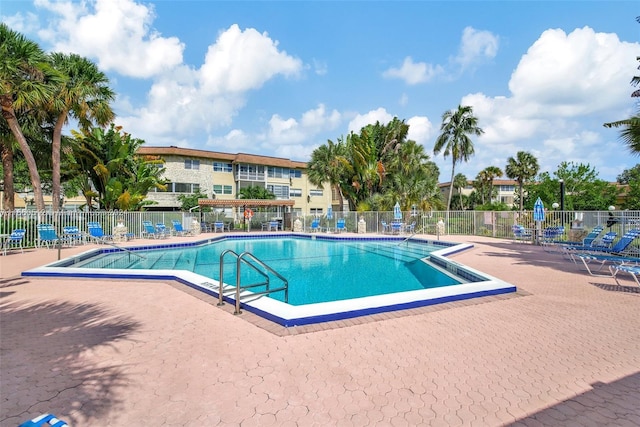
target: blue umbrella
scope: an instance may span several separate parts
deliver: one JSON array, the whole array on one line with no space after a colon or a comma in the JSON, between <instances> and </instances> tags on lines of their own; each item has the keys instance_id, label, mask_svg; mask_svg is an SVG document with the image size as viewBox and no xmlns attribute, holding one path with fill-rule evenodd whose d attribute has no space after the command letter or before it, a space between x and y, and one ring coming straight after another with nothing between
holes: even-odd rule
<instances>
[{"instance_id":1,"label":"blue umbrella","mask_svg":"<svg viewBox=\"0 0 640 427\"><path fill-rule=\"evenodd\" d=\"M332 206L329 206L327 212L327 216L326 214L327 219L332 219Z\"/></svg>"},{"instance_id":2,"label":"blue umbrella","mask_svg":"<svg viewBox=\"0 0 640 427\"><path fill-rule=\"evenodd\" d=\"M545 216L544 205L540 197L538 197L534 204L533 213L533 217L534 221L543 221L545 220Z\"/></svg>"},{"instance_id":3,"label":"blue umbrella","mask_svg":"<svg viewBox=\"0 0 640 427\"><path fill-rule=\"evenodd\" d=\"M394 219L398 220L402 219L402 214L399 203L397 201L394 207Z\"/></svg>"}]
</instances>

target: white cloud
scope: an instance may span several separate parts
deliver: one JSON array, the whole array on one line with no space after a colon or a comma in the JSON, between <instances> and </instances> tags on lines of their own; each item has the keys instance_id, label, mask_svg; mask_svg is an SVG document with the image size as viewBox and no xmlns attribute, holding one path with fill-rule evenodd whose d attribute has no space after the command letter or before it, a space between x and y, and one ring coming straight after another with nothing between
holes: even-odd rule
<instances>
[{"instance_id":1,"label":"white cloud","mask_svg":"<svg viewBox=\"0 0 640 427\"><path fill-rule=\"evenodd\" d=\"M40 27L38 16L35 13L27 12L23 15L22 13L18 13L12 16L1 16L1 21L11 28L13 30L23 34L27 33L36 32Z\"/></svg>"},{"instance_id":2,"label":"white cloud","mask_svg":"<svg viewBox=\"0 0 640 427\"><path fill-rule=\"evenodd\" d=\"M51 13L48 27L39 32L40 38L53 42L52 51L71 52L91 58L96 58L99 68L104 71L116 71L122 75L141 78L154 76L181 64L184 45L175 37L163 37L150 27L155 17L152 7L136 3L130 0L97 0L93 3L77 3L69 1L55 2L48 0L36 0L36 6L46 9Z\"/></svg>"},{"instance_id":3,"label":"white cloud","mask_svg":"<svg viewBox=\"0 0 640 427\"><path fill-rule=\"evenodd\" d=\"M407 56L404 60L402 66L399 68L391 68L383 72L383 77L388 78L396 78L404 80L406 84L413 85L430 81L433 77L442 72L442 68L439 66L435 66L422 62L414 63L411 57Z\"/></svg>"},{"instance_id":4,"label":"white cloud","mask_svg":"<svg viewBox=\"0 0 640 427\"><path fill-rule=\"evenodd\" d=\"M560 30L546 30L521 59L509 82L510 96L490 97L481 93L470 94L462 98L461 105L472 105L485 134L475 140L476 155L472 164L488 166L494 158L504 158L497 166L504 167L506 158L521 150L532 152L539 160L542 170L555 171L560 162L568 159L593 164L602 163L601 118L606 111L618 110L622 111L629 106L630 74L637 66L634 62L640 44L622 42L613 34L597 33L586 27L567 34Z\"/></svg>"},{"instance_id":5,"label":"white cloud","mask_svg":"<svg viewBox=\"0 0 640 427\"><path fill-rule=\"evenodd\" d=\"M431 138L433 133L433 125L427 117L419 116L415 116L405 121L409 126L409 130L407 138L415 141L419 144L423 145L427 148L426 152L430 152L433 147L429 145L432 144Z\"/></svg>"},{"instance_id":6,"label":"white cloud","mask_svg":"<svg viewBox=\"0 0 640 427\"><path fill-rule=\"evenodd\" d=\"M211 149L217 151L232 152L230 153L241 152L252 152L252 149L255 143L255 139L248 135L243 131L239 129L233 129L225 135L221 137L209 137L206 145Z\"/></svg>"},{"instance_id":7,"label":"white cloud","mask_svg":"<svg viewBox=\"0 0 640 427\"><path fill-rule=\"evenodd\" d=\"M481 61L494 58L497 54L499 46L499 38L495 35L488 31L483 31L477 30L471 27L466 27L463 32L460 48L458 54L453 61L461 65L463 70Z\"/></svg>"},{"instance_id":8,"label":"white cloud","mask_svg":"<svg viewBox=\"0 0 640 427\"><path fill-rule=\"evenodd\" d=\"M253 89L258 89L267 81L277 75L292 76L298 75L302 69L302 62L298 59L290 56L283 51L278 51L278 43L269 38L266 33L260 33L254 29L250 28L243 31L235 24L221 33L215 44L210 46L206 55L204 64L200 70L200 79L203 90L208 94L215 95L226 92L243 92Z\"/></svg>"},{"instance_id":9,"label":"white cloud","mask_svg":"<svg viewBox=\"0 0 640 427\"><path fill-rule=\"evenodd\" d=\"M394 116L388 113L384 108L381 107L376 110L369 111L363 115L358 114L349 122L348 127L348 131L351 132L352 131L359 134L362 128L370 124L375 124L377 121L384 125L388 123L392 120Z\"/></svg>"}]
</instances>

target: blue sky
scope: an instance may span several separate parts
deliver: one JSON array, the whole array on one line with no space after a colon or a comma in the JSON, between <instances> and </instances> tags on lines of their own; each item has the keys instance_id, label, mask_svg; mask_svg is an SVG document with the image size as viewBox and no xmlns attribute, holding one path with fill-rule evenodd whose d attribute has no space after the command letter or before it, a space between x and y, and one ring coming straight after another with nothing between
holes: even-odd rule
<instances>
[{"instance_id":1,"label":"blue sky","mask_svg":"<svg viewBox=\"0 0 640 427\"><path fill-rule=\"evenodd\" d=\"M2 0L0 19L49 51L75 52L93 60L108 76L118 98L115 103L116 123L151 146L171 145L217 151L254 153L307 161L313 149L376 121L386 123L396 116L410 124L409 137L422 144L440 168L442 183L450 179L451 159L431 153L444 111L471 104L485 134L474 140L476 155L455 168L472 180L486 166L504 167L508 158L525 149L539 158L542 171L554 172L562 160L593 165L602 179L613 181L619 173L637 163L618 138L618 131L603 128L602 123L629 117L634 111L630 81L637 71L640 48L640 25L634 20L640 13L637 2L625 1L407 1L165 1L145 2L130 0L62 1L43 0L25 1Z\"/></svg>"}]
</instances>

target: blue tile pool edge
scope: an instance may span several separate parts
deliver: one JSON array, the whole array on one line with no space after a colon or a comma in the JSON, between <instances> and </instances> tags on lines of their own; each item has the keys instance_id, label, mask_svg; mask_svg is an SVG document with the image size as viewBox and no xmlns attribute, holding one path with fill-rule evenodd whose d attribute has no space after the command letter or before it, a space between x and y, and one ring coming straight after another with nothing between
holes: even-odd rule
<instances>
[{"instance_id":1,"label":"blue tile pool edge","mask_svg":"<svg viewBox=\"0 0 640 427\"><path fill-rule=\"evenodd\" d=\"M253 301L241 303L241 308L282 326L289 327L347 319L374 314L420 307L487 296L516 292L517 288L513 285L451 260L447 256L472 248L472 244L457 244L419 239L410 239L421 242L440 245L444 248L434 252L428 257L428 261L452 274L469 281L470 283L429 290L414 291L328 303L312 304L305 306L293 306L268 298L259 298ZM217 281L186 271L160 270L115 270L83 269L59 266L73 264L72 260L83 260L96 255L118 251L114 248L98 248L47 265L23 272L22 277L65 277L111 279L150 280L173 280L217 298L219 286ZM158 249L162 248L195 246L226 238L247 238L249 235L211 237L200 241L165 245L150 245L127 247L128 250ZM342 240L381 240L380 238L354 237L322 236L323 239ZM282 238L302 235L293 233L269 236L257 235L252 237ZM230 304L235 304L235 300L225 295L224 300ZM407 300L406 295L416 293L416 299ZM391 240L404 241L402 238L382 238L382 240ZM312 238L309 234L301 237ZM346 307L353 304L357 307Z\"/></svg>"}]
</instances>

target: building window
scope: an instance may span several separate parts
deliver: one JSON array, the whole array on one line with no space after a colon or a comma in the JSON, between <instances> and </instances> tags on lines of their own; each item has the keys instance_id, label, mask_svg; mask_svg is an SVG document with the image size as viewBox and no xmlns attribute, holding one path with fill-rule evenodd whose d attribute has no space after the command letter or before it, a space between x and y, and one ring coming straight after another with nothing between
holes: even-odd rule
<instances>
[{"instance_id":1,"label":"building window","mask_svg":"<svg viewBox=\"0 0 640 427\"><path fill-rule=\"evenodd\" d=\"M185 159L185 169L199 170L200 162L199 160Z\"/></svg>"},{"instance_id":2,"label":"building window","mask_svg":"<svg viewBox=\"0 0 640 427\"><path fill-rule=\"evenodd\" d=\"M288 168L276 167L268 167L268 177L271 178L289 178L290 176L290 172Z\"/></svg>"},{"instance_id":3,"label":"building window","mask_svg":"<svg viewBox=\"0 0 640 427\"><path fill-rule=\"evenodd\" d=\"M232 171L232 164L230 163L217 162L213 162L213 171L216 172L226 172L231 173Z\"/></svg>"},{"instance_id":4,"label":"building window","mask_svg":"<svg viewBox=\"0 0 640 427\"><path fill-rule=\"evenodd\" d=\"M265 167L260 165L240 164L238 167L237 178L238 180L257 181L265 181Z\"/></svg>"},{"instance_id":5,"label":"building window","mask_svg":"<svg viewBox=\"0 0 640 427\"><path fill-rule=\"evenodd\" d=\"M233 194L233 189L231 185L214 185L213 188L213 192L217 195L222 195L220 194L229 195Z\"/></svg>"},{"instance_id":6,"label":"building window","mask_svg":"<svg viewBox=\"0 0 640 427\"><path fill-rule=\"evenodd\" d=\"M276 197L276 199L289 199L289 186L283 185L267 185L267 190L273 193Z\"/></svg>"},{"instance_id":7,"label":"building window","mask_svg":"<svg viewBox=\"0 0 640 427\"><path fill-rule=\"evenodd\" d=\"M153 192L159 192L182 193L197 193L200 189L199 184L170 182L166 184L166 190L162 190L160 189L154 188Z\"/></svg>"},{"instance_id":8,"label":"building window","mask_svg":"<svg viewBox=\"0 0 640 427\"><path fill-rule=\"evenodd\" d=\"M323 195L323 190L321 189L312 189L309 191L309 195L313 197L314 196L318 196L322 197Z\"/></svg>"},{"instance_id":9,"label":"building window","mask_svg":"<svg viewBox=\"0 0 640 427\"><path fill-rule=\"evenodd\" d=\"M322 216L323 214L323 208L312 208L310 209L310 213L311 215Z\"/></svg>"},{"instance_id":10,"label":"building window","mask_svg":"<svg viewBox=\"0 0 640 427\"><path fill-rule=\"evenodd\" d=\"M290 173L289 177L292 178L301 178L302 174L301 170L290 169L289 172Z\"/></svg>"},{"instance_id":11,"label":"building window","mask_svg":"<svg viewBox=\"0 0 640 427\"><path fill-rule=\"evenodd\" d=\"M513 185L500 185L499 188L500 192L514 192L515 190L515 186Z\"/></svg>"},{"instance_id":12,"label":"building window","mask_svg":"<svg viewBox=\"0 0 640 427\"><path fill-rule=\"evenodd\" d=\"M289 196L292 197L302 197L302 189L297 189L291 188L289 192Z\"/></svg>"}]
</instances>

